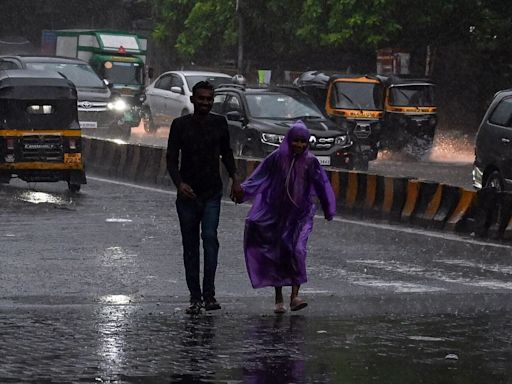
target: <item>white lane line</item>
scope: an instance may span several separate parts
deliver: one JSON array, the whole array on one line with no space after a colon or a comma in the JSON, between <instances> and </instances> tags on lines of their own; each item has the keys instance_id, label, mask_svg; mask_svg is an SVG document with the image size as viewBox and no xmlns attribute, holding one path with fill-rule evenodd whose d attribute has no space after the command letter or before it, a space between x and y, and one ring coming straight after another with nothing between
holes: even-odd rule
<instances>
[{"instance_id":1,"label":"white lane line","mask_svg":"<svg viewBox=\"0 0 512 384\"><path fill-rule=\"evenodd\" d=\"M399 225L392 225L388 224L364 222L347 219L339 217L334 217L333 221L365 227L375 228L398 232L424 236L463 243L466 243L494 248L507 249L511 249L512 245L501 244L497 244L473 239L463 238L455 234L436 232L431 232L417 228L407 227L403 227ZM177 191L138 185L120 181L88 176L89 179L107 183L131 187L158 193L161 193L175 196ZM234 205L232 201L223 200L222 203L225 204ZM323 215L315 215L316 218L323 219Z\"/></svg>"},{"instance_id":2,"label":"white lane line","mask_svg":"<svg viewBox=\"0 0 512 384\"><path fill-rule=\"evenodd\" d=\"M392 231L412 234L426 236L446 240L485 246L489 247L505 249L511 249L512 245L498 244L466 238L459 237L458 235L450 233L431 232L417 228L407 227L402 227L398 225L383 224L377 223L362 222L338 217L334 217L332 221L336 221L350 224L374 228L384 229ZM323 218L323 216L317 215L317 217Z\"/></svg>"},{"instance_id":3,"label":"white lane line","mask_svg":"<svg viewBox=\"0 0 512 384\"><path fill-rule=\"evenodd\" d=\"M436 268L431 268L427 270L426 268L412 264L395 261L373 260L347 260L347 263L357 264L380 269L385 271L398 273L447 282L469 286L486 288L495 290L502 289L512 290L512 281L510 282L493 279L487 279L476 276L469 278L462 277L462 273L449 272Z\"/></svg>"},{"instance_id":4,"label":"white lane line","mask_svg":"<svg viewBox=\"0 0 512 384\"><path fill-rule=\"evenodd\" d=\"M312 266L309 268L311 273L317 273L322 279L327 278L331 279L336 278L347 282L351 284L390 291L397 293L417 293L432 292L445 291L445 288L435 287L421 284L417 284L409 282L393 280L393 281L380 279L376 276L368 274L363 274L356 272L346 270L342 268L334 268L322 265L323 266Z\"/></svg>"},{"instance_id":5,"label":"white lane line","mask_svg":"<svg viewBox=\"0 0 512 384\"><path fill-rule=\"evenodd\" d=\"M436 262L451 265L464 267L477 269L483 271L497 272L509 275L512 275L512 266L508 266L504 265L496 264L491 265L487 264L470 261L465 260L447 259L437 259L433 261Z\"/></svg>"}]
</instances>

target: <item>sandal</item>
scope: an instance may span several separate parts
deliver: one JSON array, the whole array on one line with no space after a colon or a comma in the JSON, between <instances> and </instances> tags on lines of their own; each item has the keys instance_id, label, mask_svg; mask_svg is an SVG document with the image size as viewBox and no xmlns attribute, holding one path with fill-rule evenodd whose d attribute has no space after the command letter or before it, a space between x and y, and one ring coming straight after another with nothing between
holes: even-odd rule
<instances>
[{"instance_id":1,"label":"sandal","mask_svg":"<svg viewBox=\"0 0 512 384\"><path fill-rule=\"evenodd\" d=\"M307 307L308 304L302 299L298 297L296 297L291 301L290 306L290 310L293 311L297 311Z\"/></svg>"},{"instance_id":2,"label":"sandal","mask_svg":"<svg viewBox=\"0 0 512 384\"><path fill-rule=\"evenodd\" d=\"M274 313L279 314L284 314L286 311L286 306L285 308L284 303L280 302L281 303L276 303L275 306Z\"/></svg>"}]
</instances>

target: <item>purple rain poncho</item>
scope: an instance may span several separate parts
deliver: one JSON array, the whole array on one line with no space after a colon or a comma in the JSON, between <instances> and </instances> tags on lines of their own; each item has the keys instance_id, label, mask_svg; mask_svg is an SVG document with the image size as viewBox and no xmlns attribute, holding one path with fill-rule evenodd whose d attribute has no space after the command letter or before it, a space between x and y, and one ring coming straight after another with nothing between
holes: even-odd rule
<instances>
[{"instance_id":1,"label":"purple rain poncho","mask_svg":"<svg viewBox=\"0 0 512 384\"><path fill-rule=\"evenodd\" d=\"M306 149L301 155L294 156L291 146L292 138L299 137L309 140L310 133L302 121L296 121L288 132L279 148L266 157L246 181L241 184L244 194L243 200L254 200L245 222L244 245L246 265L253 288L299 285L307 281L305 262L307 241L313 226L313 219L316 209L313 198L318 197L326 219L330 220L335 215L336 203L334 194L326 173L316 157Z\"/></svg>"}]
</instances>

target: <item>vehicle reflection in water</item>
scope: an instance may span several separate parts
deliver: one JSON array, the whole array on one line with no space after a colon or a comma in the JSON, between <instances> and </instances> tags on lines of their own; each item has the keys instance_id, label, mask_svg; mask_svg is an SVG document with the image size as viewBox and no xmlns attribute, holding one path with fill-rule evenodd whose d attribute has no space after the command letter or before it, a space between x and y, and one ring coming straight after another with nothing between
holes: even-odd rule
<instances>
[{"instance_id":1,"label":"vehicle reflection in water","mask_svg":"<svg viewBox=\"0 0 512 384\"><path fill-rule=\"evenodd\" d=\"M254 346L253 354L247 359L244 369L244 383L253 384L301 383L305 381L305 370L304 343L305 337L304 333L306 320L303 316L293 315L289 317L279 316L272 318L260 318L253 327L248 330L249 337Z\"/></svg>"},{"instance_id":2,"label":"vehicle reflection in water","mask_svg":"<svg viewBox=\"0 0 512 384\"><path fill-rule=\"evenodd\" d=\"M216 317L207 315L209 316L204 316L192 317L184 322L180 340L176 346L179 348L176 358L170 362L172 372L184 372L171 375L171 382L178 382L195 384L200 383L212 382L215 376L215 372L212 368L212 362L224 356L217 352L217 343L215 342L216 326Z\"/></svg>"},{"instance_id":3,"label":"vehicle reflection in water","mask_svg":"<svg viewBox=\"0 0 512 384\"><path fill-rule=\"evenodd\" d=\"M97 326L98 338L99 343L97 354L101 356L99 369L107 376L119 374L126 365L126 357L125 353L126 347L126 334L129 330L132 321L131 317L135 307L127 304L131 302L130 296L122 295L109 295L100 297L100 302L103 304L98 315L99 319Z\"/></svg>"},{"instance_id":4,"label":"vehicle reflection in water","mask_svg":"<svg viewBox=\"0 0 512 384\"><path fill-rule=\"evenodd\" d=\"M58 196L51 194L43 192L32 191L26 190L28 191L24 191L18 195L17 199L23 201L35 204L47 203L48 204L66 205L69 204L69 201L64 199L62 196Z\"/></svg>"}]
</instances>

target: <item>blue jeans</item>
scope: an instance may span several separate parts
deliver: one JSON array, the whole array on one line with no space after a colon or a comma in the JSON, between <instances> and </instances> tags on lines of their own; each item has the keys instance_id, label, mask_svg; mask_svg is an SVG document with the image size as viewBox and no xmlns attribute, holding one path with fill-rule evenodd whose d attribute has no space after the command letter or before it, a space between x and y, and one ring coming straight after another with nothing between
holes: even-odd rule
<instances>
[{"instance_id":1,"label":"blue jeans","mask_svg":"<svg viewBox=\"0 0 512 384\"><path fill-rule=\"evenodd\" d=\"M182 238L184 262L187 286L190 292L190 302L201 301L201 298L207 299L215 297L215 275L217 266L219 246L217 231L219 221L222 192L219 192L212 197L206 200L194 199L195 200L178 197L176 201L176 206L179 219ZM201 293L200 278L200 232L203 244L204 262L203 289Z\"/></svg>"}]
</instances>

